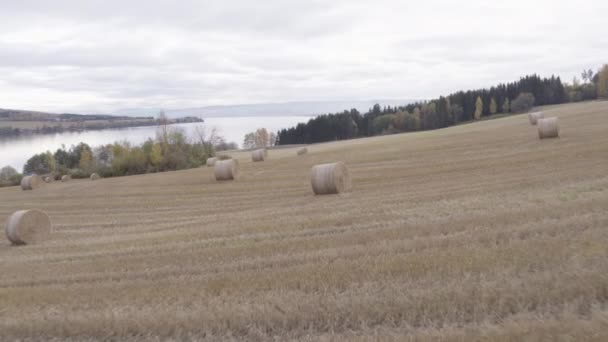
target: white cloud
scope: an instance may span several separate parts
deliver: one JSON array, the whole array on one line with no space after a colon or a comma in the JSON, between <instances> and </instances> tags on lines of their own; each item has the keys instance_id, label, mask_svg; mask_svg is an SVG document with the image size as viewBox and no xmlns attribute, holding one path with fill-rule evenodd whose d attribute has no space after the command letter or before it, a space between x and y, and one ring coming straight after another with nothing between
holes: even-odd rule
<instances>
[{"instance_id":1,"label":"white cloud","mask_svg":"<svg viewBox=\"0 0 608 342\"><path fill-rule=\"evenodd\" d=\"M0 9L0 107L58 111L107 112L126 107L160 107L171 108L221 104L308 100L354 100L374 98L428 98L462 89L477 88L516 79L528 73L557 74L569 80L584 68L598 68L608 52L608 39L601 28L608 5L602 0L577 2L516 0L508 2L427 0L423 1L376 0L372 1L222 1L76 1L23 1L3 1Z\"/></svg>"}]
</instances>

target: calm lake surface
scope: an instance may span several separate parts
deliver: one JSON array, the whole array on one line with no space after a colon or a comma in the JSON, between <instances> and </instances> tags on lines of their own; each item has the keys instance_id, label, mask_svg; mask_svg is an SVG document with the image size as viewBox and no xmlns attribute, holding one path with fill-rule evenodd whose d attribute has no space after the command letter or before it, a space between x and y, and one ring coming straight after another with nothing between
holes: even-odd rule
<instances>
[{"instance_id":1,"label":"calm lake surface","mask_svg":"<svg viewBox=\"0 0 608 342\"><path fill-rule=\"evenodd\" d=\"M34 135L26 135L9 139L0 139L0 168L9 165L21 172L26 161L35 154L49 151L54 152L63 145L68 148L81 142L86 143L92 147L125 140L133 144L139 144L150 138L155 138L157 126L140 127L81 132L69 132L56 134ZM195 127L203 125L209 130L213 127L217 127L220 131L220 135L224 137L228 142L236 142L241 147L245 134L263 127L272 132L276 132L281 129L293 126L300 122L306 122L312 117L302 116L287 116L275 117L244 117L222 118L205 118L205 123L191 123L170 125L173 127L182 129L189 137L193 137Z\"/></svg>"}]
</instances>

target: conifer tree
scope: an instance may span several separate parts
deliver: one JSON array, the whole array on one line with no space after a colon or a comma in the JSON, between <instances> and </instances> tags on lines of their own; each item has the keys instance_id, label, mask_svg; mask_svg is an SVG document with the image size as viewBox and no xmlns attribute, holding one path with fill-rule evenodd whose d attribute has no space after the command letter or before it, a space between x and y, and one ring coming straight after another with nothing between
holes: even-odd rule
<instances>
[{"instance_id":1,"label":"conifer tree","mask_svg":"<svg viewBox=\"0 0 608 342\"><path fill-rule=\"evenodd\" d=\"M497 113L497 104L494 98L492 98L490 104L490 112L492 115Z\"/></svg>"}]
</instances>

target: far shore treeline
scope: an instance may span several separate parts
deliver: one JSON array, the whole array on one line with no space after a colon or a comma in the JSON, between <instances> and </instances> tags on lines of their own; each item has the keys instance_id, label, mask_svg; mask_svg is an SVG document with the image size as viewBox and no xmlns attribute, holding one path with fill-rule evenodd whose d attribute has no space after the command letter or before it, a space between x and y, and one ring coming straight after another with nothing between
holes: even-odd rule
<instances>
[{"instance_id":1,"label":"far shore treeline","mask_svg":"<svg viewBox=\"0 0 608 342\"><path fill-rule=\"evenodd\" d=\"M138 127L155 126L160 124L160 120L153 117L132 117L107 115L57 114L20 110L0 109L0 137L11 137L23 135L38 134L51 134L67 132L75 132L95 130L115 129L131 127ZM186 123L199 123L205 121L197 117L188 116L183 118L166 119L169 124ZM30 127L18 127L28 123Z\"/></svg>"},{"instance_id":2,"label":"far shore treeline","mask_svg":"<svg viewBox=\"0 0 608 342\"><path fill-rule=\"evenodd\" d=\"M278 145L299 144L306 144L386 134L437 129L498 115L525 112L535 105L539 106L608 98L608 65L604 65L602 69L596 73L591 70L582 71L582 82L576 78L569 84L564 84L559 77L542 78L537 75L526 76L515 82L497 85L488 89L461 91L437 99L395 107L382 107L377 104L366 113L362 114L355 109L338 113L317 116L306 123L301 123L294 127L278 131Z\"/></svg>"}]
</instances>

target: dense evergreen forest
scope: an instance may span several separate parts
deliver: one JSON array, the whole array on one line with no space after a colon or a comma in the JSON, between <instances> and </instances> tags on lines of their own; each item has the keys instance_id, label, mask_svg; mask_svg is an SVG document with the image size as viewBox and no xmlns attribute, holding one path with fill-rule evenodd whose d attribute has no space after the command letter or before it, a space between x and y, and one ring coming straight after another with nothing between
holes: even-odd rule
<instances>
[{"instance_id":1,"label":"dense evergreen forest","mask_svg":"<svg viewBox=\"0 0 608 342\"><path fill-rule=\"evenodd\" d=\"M277 141L278 145L295 144L304 144L348 139L361 137L412 131L437 129L498 114L525 112L535 105L547 105L596 99L602 87L603 73L608 74L608 66L604 66L602 70L595 74L591 70L582 72L583 82L574 79L572 84L564 84L559 77L542 78L537 75L526 76L515 82L495 86L488 89L461 91L432 100L395 107L382 107L377 104L366 113L362 114L355 109L338 113L321 115L291 128L278 131Z\"/></svg>"}]
</instances>

